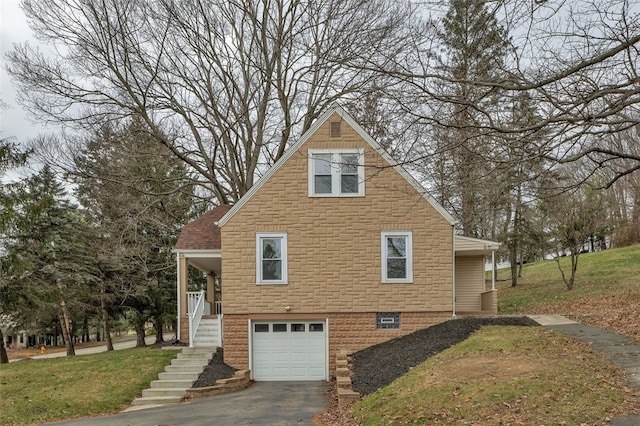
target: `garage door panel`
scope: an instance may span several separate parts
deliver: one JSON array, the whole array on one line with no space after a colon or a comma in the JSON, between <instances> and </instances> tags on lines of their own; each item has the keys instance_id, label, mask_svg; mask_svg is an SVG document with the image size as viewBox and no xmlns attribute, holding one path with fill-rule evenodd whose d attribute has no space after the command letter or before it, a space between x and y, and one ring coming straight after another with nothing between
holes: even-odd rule
<instances>
[{"instance_id":1,"label":"garage door panel","mask_svg":"<svg viewBox=\"0 0 640 426\"><path fill-rule=\"evenodd\" d=\"M324 322L314 321L293 321L289 322L279 321L267 322L268 327L263 323L254 323L252 337L252 362L254 380L324 380L326 376L326 339Z\"/></svg>"}]
</instances>

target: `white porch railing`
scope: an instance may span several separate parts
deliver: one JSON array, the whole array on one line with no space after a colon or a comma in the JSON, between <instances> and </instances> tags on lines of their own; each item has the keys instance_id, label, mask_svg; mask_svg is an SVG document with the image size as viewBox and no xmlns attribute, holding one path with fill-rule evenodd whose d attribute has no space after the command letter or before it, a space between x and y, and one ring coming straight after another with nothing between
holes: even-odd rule
<instances>
[{"instance_id":1,"label":"white porch railing","mask_svg":"<svg viewBox=\"0 0 640 426\"><path fill-rule=\"evenodd\" d=\"M223 314L219 313L217 316L218 326L218 334L217 339L218 347L222 347L223 345ZM216 311L217 309L217 304L222 302L216 302Z\"/></svg>"},{"instance_id":2,"label":"white porch railing","mask_svg":"<svg viewBox=\"0 0 640 426\"><path fill-rule=\"evenodd\" d=\"M200 291L198 292L187 292L188 311L189 331L189 346L193 347L194 342L196 333L200 323L204 310L204 291Z\"/></svg>"}]
</instances>

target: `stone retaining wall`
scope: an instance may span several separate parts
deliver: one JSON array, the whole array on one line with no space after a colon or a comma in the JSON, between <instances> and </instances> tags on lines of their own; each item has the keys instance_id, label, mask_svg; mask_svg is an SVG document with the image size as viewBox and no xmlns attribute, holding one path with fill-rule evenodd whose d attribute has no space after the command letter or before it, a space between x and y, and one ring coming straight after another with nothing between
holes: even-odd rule
<instances>
[{"instance_id":1,"label":"stone retaining wall","mask_svg":"<svg viewBox=\"0 0 640 426\"><path fill-rule=\"evenodd\" d=\"M234 392L247 388L250 381L250 370L238 370L233 377L225 379L220 379L216 381L216 385L207 387L186 389L187 397L193 399L212 396Z\"/></svg>"},{"instance_id":2,"label":"stone retaining wall","mask_svg":"<svg viewBox=\"0 0 640 426\"><path fill-rule=\"evenodd\" d=\"M352 384L351 380L352 370L351 357L352 351L343 349L336 353L336 383L338 399L338 404L339 408L344 408L349 406L359 399L360 399L360 394L352 390Z\"/></svg>"}]
</instances>

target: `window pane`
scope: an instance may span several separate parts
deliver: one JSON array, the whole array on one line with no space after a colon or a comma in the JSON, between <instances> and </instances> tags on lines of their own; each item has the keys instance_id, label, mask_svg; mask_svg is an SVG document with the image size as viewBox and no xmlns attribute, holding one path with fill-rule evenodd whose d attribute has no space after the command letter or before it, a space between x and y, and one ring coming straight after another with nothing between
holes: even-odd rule
<instances>
[{"instance_id":1,"label":"window pane","mask_svg":"<svg viewBox=\"0 0 640 426\"><path fill-rule=\"evenodd\" d=\"M269 330L269 325L267 324L255 324L254 327L254 331L257 332L268 332Z\"/></svg>"},{"instance_id":2,"label":"window pane","mask_svg":"<svg viewBox=\"0 0 640 426\"><path fill-rule=\"evenodd\" d=\"M312 332L318 332L323 331L323 323L312 323L310 324L309 325L309 331Z\"/></svg>"},{"instance_id":3,"label":"window pane","mask_svg":"<svg viewBox=\"0 0 640 426\"><path fill-rule=\"evenodd\" d=\"M282 260L262 260L262 280L282 280Z\"/></svg>"},{"instance_id":4,"label":"window pane","mask_svg":"<svg viewBox=\"0 0 640 426\"><path fill-rule=\"evenodd\" d=\"M397 279L407 278L406 271L406 259L387 259L387 278L399 278Z\"/></svg>"},{"instance_id":5,"label":"window pane","mask_svg":"<svg viewBox=\"0 0 640 426\"><path fill-rule=\"evenodd\" d=\"M341 174L357 174L358 159L358 155L341 155Z\"/></svg>"},{"instance_id":6,"label":"window pane","mask_svg":"<svg viewBox=\"0 0 640 426\"><path fill-rule=\"evenodd\" d=\"M358 175L341 175L341 193L358 193Z\"/></svg>"},{"instance_id":7,"label":"window pane","mask_svg":"<svg viewBox=\"0 0 640 426\"><path fill-rule=\"evenodd\" d=\"M314 178L314 193L319 194L329 194L332 192L331 181L331 175L315 175Z\"/></svg>"},{"instance_id":8,"label":"window pane","mask_svg":"<svg viewBox=\"0 0 640 426\"><path fill-rule=\"evenodd\" d=\"M332 154L313 154L314 162L314 175L331 175L331 160Z\"/></svg>"},{"instance_id":9,"label":"window pane","mask_svg":"<svg viewBox=\"0 0 640 426\"><path fill-rule=\"evenodd\" d=\"M304 332L306 327L305 328L305 324L291 324L291 331L294 332Z\"/></svg>"},{"instance_id":10,"label":"window pane","mask_svg":"<svg viewBox=\"0 0 640 426\"><path fill-rule=\"evenodd\" d=\"M387 237L387 258L406 258L406 237L398 236L400 237Z\"/></svg>"},{"instance_id":11,"label":"window pane","mask_svg":"<svg viewBox=\"0 0 640 426\"><path fill-rule=\"evenodd\" d=\"M285 323L276 323L274 324L273 325L273 332L286 332L287 330L287 324Z\"/></svg>"},{"instance_id":12,"label":"window pane","mask_svg":"<svg viewBox=\"0 0 640 426\"><path fill-rule=\"evenodd\" d=\"M264 259L281 259L281 246L282 240L278 238L263 238L262 241L263 252L262 257Z\"/></svg>"}]
</instances>

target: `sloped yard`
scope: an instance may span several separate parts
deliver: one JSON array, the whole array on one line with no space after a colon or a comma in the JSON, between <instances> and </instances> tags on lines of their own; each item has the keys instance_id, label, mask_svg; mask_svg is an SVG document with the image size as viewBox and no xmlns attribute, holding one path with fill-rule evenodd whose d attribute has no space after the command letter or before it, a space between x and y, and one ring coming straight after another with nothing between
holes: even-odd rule
<instances>
[{"instance_id":1,"label":"sloped yard","mask_svg":"<svg viewBox=\"0 0 640 426\"><path fill-rule=\"evenodd\" d=\"M370 347L358 352L353 355L353 362L354 372L352 378L352 388L362 395L367 395L387 385L430 357L439 353L448 348L465 340L475 331L487 325L537 326L537 322L525 317L501 317L499 318L465 318L448 321L381 344Z\"/></svg>"}]
</instances>

